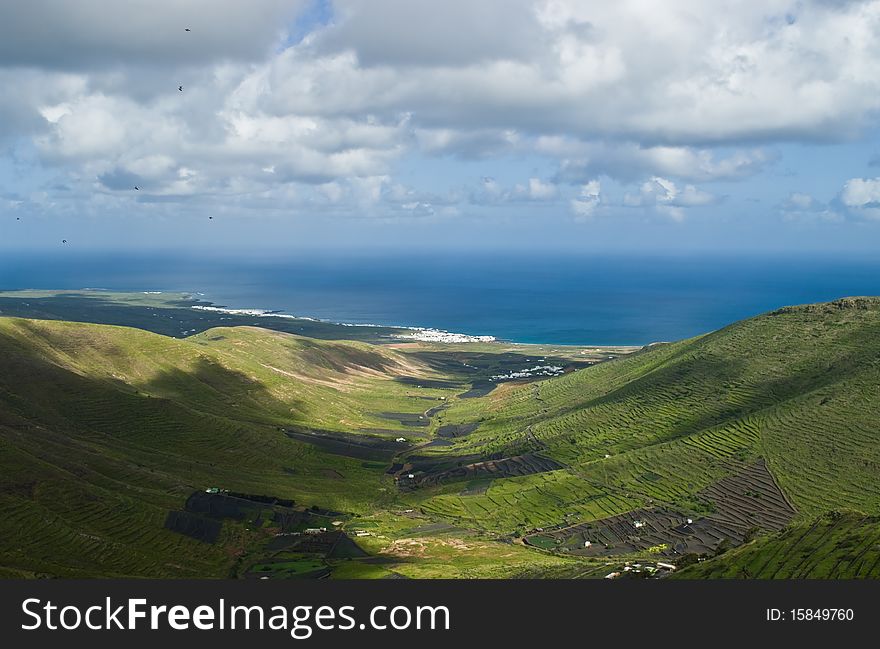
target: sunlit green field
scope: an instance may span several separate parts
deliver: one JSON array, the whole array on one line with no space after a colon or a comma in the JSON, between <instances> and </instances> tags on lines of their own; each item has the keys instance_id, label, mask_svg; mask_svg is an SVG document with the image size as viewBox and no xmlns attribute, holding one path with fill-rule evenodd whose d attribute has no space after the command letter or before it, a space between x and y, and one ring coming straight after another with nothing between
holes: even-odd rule
<instances>
[{"instance_id":1,"label":"sunlit green field","mask_svg":"<svg viewBox=\"0 0 880 649\"><path fill-rule=\"evenodd\" d=\"M447 345L407 341L388 331L352 332L352 340L341 339L343 327L321 323L305 336L290 332L300 321L208 321L182 297L102 293L100 300L112 326L71 321L98 318L93 296L44 292L0 294L0 309L30 318L0 316L0 576L242 577L260 572L275 579L329 573L332 578L599 577L621 562L648 556L643 552L606 556L571 553L554 543L528 542L538 529L563 530L633 512L665 509L696 520L725 509L711 494L720 481L762 461L795 514L785 530L751 529L746 543L680 571L681 577L878 577L880 566L874 517L880 514L880 300L872 298L779 310L697 338L638 350L478 343ZM191 493L211 487L294 500L298 508L318 507L338 512L337 529L347 533L367 556L346 559L267 550L279 531L272 522L224 521L218 540L211 544L165 528L167 512L181 509ZM567 368L562 376L500 383L491 376L532 366L544 360ZM345 446L353 439L379 444L368 455ZM761 489L731 497L760 503ZM795 561L808 551L829 560ZM313 432L337 442L302 437ZM852 512L828 519L830 511Z\"/></svg>"}]
</instances>

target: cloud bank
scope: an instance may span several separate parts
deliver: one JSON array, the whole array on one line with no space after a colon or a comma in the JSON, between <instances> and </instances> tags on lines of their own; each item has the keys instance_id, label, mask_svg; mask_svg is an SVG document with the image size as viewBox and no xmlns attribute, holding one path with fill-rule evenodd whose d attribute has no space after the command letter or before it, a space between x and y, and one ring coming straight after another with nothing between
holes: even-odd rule
<instances>
[{"instance_id":1,"label":"cloud bank","mask_svg":"<svg viewBox=\"0 0 880 649\"><path fill-rule=\"evenodd\" d=\"M743 182L776 166L780 144L849 141L874 127L880 101L880 3L772 0L714 3L697 1L586 3L573 0L488 0L484 2L403 0L313 2L268 0L247 3L219 0L109 2L38 0L0 5L0 83L15 90L0 97L0 139L17 171L45 179L31 194L48 193L54 208L83 213L167 209L185 203L191 209L273 210L291 214L374 215L421 218L465 214L498 205L540 205L581 220L620 209L682 221L688 212L717 204L718 192L700 185ZM440 177L419 183L397 179L406 165L446 159L497 163L501 168L527 158L535 166L504 182ZM878 211L877 179L852 178L841 191L838 202L846 212L873 217ZM615 200L606 186L620 188Z\"/></svg>"}]
</instances>

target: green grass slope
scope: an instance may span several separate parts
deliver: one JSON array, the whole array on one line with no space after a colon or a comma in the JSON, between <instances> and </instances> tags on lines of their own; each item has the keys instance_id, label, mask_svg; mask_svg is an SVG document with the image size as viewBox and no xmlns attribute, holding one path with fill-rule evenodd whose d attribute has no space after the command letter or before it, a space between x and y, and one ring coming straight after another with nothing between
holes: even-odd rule
<instances>
[{"instance_id":1,"label":"green grass slope","mask_svg":"<svg viewBox=\"0 0 880 649\"><path fill-rule=\"evenodd\" d=\"M798 524L777 535L762 538L725 553L719 557L690 566L675 574L675 578L692 579L723 578L792 579L880 578L880 517L860 514L830 512L812 521Z\"/></svg>"},{"instance_id":2,"label":"green grass slope","mask_svg":"<svg viewBox=\"0 0 880 649\"><path fill-rule=\"evenodd\" d=\"M228 538L214 547L162 529L165 514L179 505L193 489L217 484L248 493L266 493L345 511L370 512L382 499L389 480L378 470L365 469L359 460L322 453L312 446L291 440L279 432L280 425L334 422L375 423L368 414L397 400L396 409L411 407L401 388L376 369L396 370L400 361L392 350L366 349L356 343L324 342L250 329L213 330L191 340L176 340L141 331L116 327L0 318L0 561L6 568L34 574L87 575L225 576L230 564L230 553L247 545L249 538ZM265 356L257 349L267 341L274 343ZM419 370L408 361L398 369ZM385 382L387 389L375 389L375 382Z\"/></svg>"},{"instance_id":3,"label":"green grass slope","mask_svg":"<svg viewBox=\"0 0 880 649\"><path fill-rule=\"evenodd\" d=\"M827 304L782 309L691 340L655 346L634 355L540 383L500 390L481 400L455 402L445 416L450 423L480 422L478 430L454 444L433 450L439 456L473 452L511 454L532 450L566 464L562 471L493 481L482 493L463 495L460 488L445 486L423 504L425 510L447 520L500 533L593 520L650 505L669 505L695 513L710 511L713 504L698 496L703 489L762 457L803 520L833 509L880 513L880 306L877 298L854 298Z\"/></svg>"},{"instance_id":4,"label":"green grass slope","mask_svg":"<svg viewBox=\"0 0 880 649\"><path fill-rule=\"evenodd\" d=\"M435 348L315 339L250 327L215 327L181 340L123 327L0 317L0 576L227 576L272 532L227 524L218 542L210 545L164 529L163 521L193 490L215 485L247 493L266 494L350 513L353 529L368 530L360 545L388 561L381 571L350 568L348 575L396 573L414 577L602 574L605 560L563 554L583 544L585 524L648 509L680 512L694 517L723 516L732 501L753 510L795 511L791 527L777 535L749 534L755 541L682 571L681 576L726 576L743 568L752 576L871 576L880 498L880 298L850 298L833 303L781 309L693 339L658 346L543 381L502 384L485 396L462 398L475 363L491 369L534 359L523 354L500 361L510 347ZM289 430L406 438L400 457L377 461L326 452L321 445L286 436ZM394 462L417 474L446 471L420 488L400 489L386 470ZM548 529L545 552L521 545L516 537L533 535L537 528ZM831 553L834 563L794 561L808 551ZM461 436L440 438L441 428L460 427ZM852 513L828 519L829 511Z\"/></svg>"}]
</instances>

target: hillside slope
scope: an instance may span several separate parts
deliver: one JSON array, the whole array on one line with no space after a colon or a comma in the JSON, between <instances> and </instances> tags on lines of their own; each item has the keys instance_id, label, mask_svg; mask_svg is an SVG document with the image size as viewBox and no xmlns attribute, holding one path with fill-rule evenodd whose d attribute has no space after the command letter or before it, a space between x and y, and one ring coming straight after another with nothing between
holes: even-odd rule
<instances>
[{"instance_id":1,"label":"hillside slope","mask_svg":"<svg viewBox=\"0 0 880 649\"><path fill-rule=\"evenodd\" d=\"M793 579L880 578L880 517L851 513L829 512L808 523L798 524L776 535L762 538L712 559L689 567L676 574L675 578L690 579L725 578Z\"/></svg>"},{"instance_id":2,"label":"hillside slope","mask_svg":"<svg viewBox=\"0 0 880 649\"><path fill-rule=\"evenodd\" d=\"M586 522L653 507L668 507L690 518L718 510L720 494L711 494L713 485L762 461L799 520L833 509L880 513L880 299L854 298L827 304L787 308L738 323L708 335L671 344L656 345L630 357L531 385L500 389L480 402L456 402L445 415L447 423L479 425L453 445L432 450L439 457L471 453L515 455L531 451L565 465L561 470L489 482L466 494L447 484L424 503L425 509L447 520L499 533L526 532L537 527L569 529ZM569 543L561 533L552 542ZM571 544L586 540L576 535Z\"/></svg>"},{"instance_id":3,"label":"hillside slope","mask_svg":"<svg viewBox=\"0 0 880 649\"><path fill-rule=\"evenodd\" d=\"M207 543L165 528L166 516L208 485L293 500L300 505L336 509L345 529L370 530L359 542L369 553L381 555L389 568L348 567L343 574L386 574L389 569L408 576L598 575L610 561L658 556L675 561L688 554L710 556L742 543L742 547L683 571L681 576L727 576L743 568L755 576L872 576L879 550L873 541L880 497L880 298L850 298L833 303L781 309L690 340L651 346L635 354L544 380L502 383L490 391L468 390L454 368L478 362L477 356L340 341L323 341L249 327L215 328L183 340L121 327L0 318L0 575L219 576L233 574L280 531L258 514L252 523L224 524L216 542ZM752 553L803 552L806 545L788 542L802 529L821 529L831 510L850 512L830 532L861 548L858 564L842 558L829 569L758 570ZM826 548L824 532L811 547Z\"/></svg>"},{"instance_id":4,"label":"hillside slope","mask_svg":"<svg viewBox=\"0 0 880 649\"><path fill-rule=\"evenodd\" d=\"M398 409L409 406L402 387L390 380L395 372L417 372L423 369L389 350L352 343L323 342L255 329L213 330L184 341L126 328L0 318L0 508L0 565L28 572L73 575L225 576L229 566L229 553L246 545L247 539L228 538L216 546L206 545L163 529L163 520L195 489L217 484L249 493L268 493L349 511L366 511L381 499L380 486L387 481L380 471L366 469L354 459L328 454L279 434L279 425L351 422L360 426L381 421L370 414L396 402ZM186 557L181 566L173 558Z\"/></svg>"},{"instance_id":5,"label":"hillside slope","mask_svg":"<svg viewBox=\"0 0 880 649\"><path fill-rule=\"evenodd\" d=\"M388 513L400 508L393 479L385 472L396 452L430 438L431 411L469 388L472 371L451 373L436 368L463 363L413 345L409 354L386 345L320 340L251 327L215 328L182 340L124 327L0 317L0 576L67 576L218 577L246 575L268 555L275 562L292 553L272 547L279 532L378 515L387 540L374 550L378 553L424 523L424 518ZM402 571L451 576L501 576L522 570L538 571L567 562L512 546L499 553L493 543L470 544L472 561L449 565L450 545L432 542L431 550L416 562L401 549ZM192 513L195 495L215 486L234 492L294 501L295 507L247 506L232 517L210 514L221 526ZM390 575L381 565L343 563L319 554L318 561L345 575ZM497 355L514 368L526 359L501 349ZM484 373L492 371L495 354L480 352Z\"/></svg>"}]
</instances>

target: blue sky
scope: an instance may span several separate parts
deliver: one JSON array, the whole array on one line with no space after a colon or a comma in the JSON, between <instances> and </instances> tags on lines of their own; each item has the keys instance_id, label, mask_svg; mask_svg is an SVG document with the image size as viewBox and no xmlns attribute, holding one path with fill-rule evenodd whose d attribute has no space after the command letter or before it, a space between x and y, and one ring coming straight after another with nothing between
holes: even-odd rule
<instances>
[{"instance_id":1,"label":"blue sky","mask_svg":"<svg viewBox=\"0 0 880 649\"><path fill-rule=\"evenodd\" d=\"M0 80L7 89L0 101L0 249L53 249L62 244L83 250L169 248L264 251L333 248L609 250L873 251L880 238L880 2L782 1L715 3L680 0L661 3L500 0L429 2L420 0L227 2L206 0L117 2L37 0L0 6Z\"/></svg>"}]
</instances>

